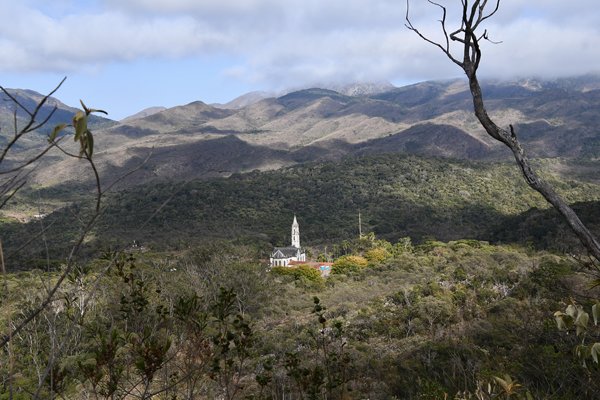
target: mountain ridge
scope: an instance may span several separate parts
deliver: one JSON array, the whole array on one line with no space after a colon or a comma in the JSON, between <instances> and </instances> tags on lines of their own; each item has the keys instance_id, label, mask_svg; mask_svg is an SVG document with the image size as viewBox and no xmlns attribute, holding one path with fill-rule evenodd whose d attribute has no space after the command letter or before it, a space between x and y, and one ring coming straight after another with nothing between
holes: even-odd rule
<instances>
[{"instance_id":1,"label":"mountain ridge","mask_svg":"<svg viewBox=\"0 0 600 400\"><path fill-rule=\"evenodd\" d=\"M147 166L158 173L147 175L147 179L182 180L214 176L213 170L224 171L221 176L256 169L265 170L314 160L337 159L344 155L390 152L483 160L509 160L510 154L483 131L472 111L472 101L464 79L439 81L427 81L401 87L392 87L369 94L349 95L325 88L311 88L290 92L277 97L260 98L238 107L225 108L196 101L157 112L95 129L97 161L104 175L115 176L122 174L124 165L131 165L126 158L153 152ZM502 126L513 125L525 147L532 157L594 157L600 149L600 115L595 110L600 107L600 76L589 75L548 81L533 78L513 81L483 81L483 92L489 114ZM74 160L53 159L54 174L61 175L60 169L72 170ZM39 172L33 179L43 186L48 177ZM223 159L215 166L211 151L222 155ZM240 141L253 151L240 155ZM171 163L173 168L161 168L164 163ZM228 136L236 137L235 141L222 140ZM233 162L227 159L231 152Z\"/></svg>"}]
</instances>

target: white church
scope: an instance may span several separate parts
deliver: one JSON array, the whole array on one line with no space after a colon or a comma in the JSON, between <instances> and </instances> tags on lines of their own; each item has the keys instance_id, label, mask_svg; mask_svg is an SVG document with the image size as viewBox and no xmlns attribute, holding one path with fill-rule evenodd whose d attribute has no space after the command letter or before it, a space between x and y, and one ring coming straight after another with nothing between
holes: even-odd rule
<instances>
[{"instance_id":1,"label":"white church","mask_svg":"<svg viewBox=\"0 0 600 400\"><path fill-rule=\"evenodd\" d=\"M295 214L294 217L291 232L291 246L287 247L275 247L270 257L270 267L279 266L288 266L293 261L298 261L302 262L306 261L306 256L305 252L300 245L300 238L299 227Z\"/></svg>"}]
</instances>

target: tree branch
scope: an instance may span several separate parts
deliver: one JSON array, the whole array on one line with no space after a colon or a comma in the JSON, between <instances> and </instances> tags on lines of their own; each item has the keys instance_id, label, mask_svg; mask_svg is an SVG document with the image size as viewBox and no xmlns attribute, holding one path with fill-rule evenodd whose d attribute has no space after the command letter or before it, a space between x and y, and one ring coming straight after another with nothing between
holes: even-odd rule
<instances>
[{"instance_id":1,"label":"tree branch","mask_svg":"<svg viewBox=\"0 0 600 400\"><path fill-rule=\"evenodd\" d=\"M446 47L445 47L431 39L422 34L416 27L414 27L410 19L409 12L409 8L410 0L407 0L407 9L405 18L406 22L405 25L408 29L416 33L420 38L429 43L437 47L452 61L458 65L462 68L463 64L452 55L450 51L449 41L446 32L445 20L446 16L446 8L441 5L429 0L428 1L432 4L436 5L442 9L443 15L441 22L446 41Z\"/></svg>"},{"instance_id":2,"label":"tree branch","mask_svg":"<svg viewBox=\"0 0 600 400\"><path fill-rule=\"evenodd\" d=\"M528 185L542 195L565 219L582 244L596 260L600 261L600 244L583 223L572 209L556 191L535 173L519 141L511 124L510 131L500 128L489 116L485 108L481 88L476 74L482 57L479 41L482 38L489 41L487 31L478 37L476 32L482 23L497 13L500 5L500 0L496 0L493 10L486 14L485 10L489 0L475 0L469 10L468 0L461 0L462 6L462 15L461 28L451 33L450 38L463 44L463 63L457 62L455 57L450 53L449 49L436 42L425 37L410 23L408 11L408 0L407 1L407 27L427 42L432 44L441 49L447 57L461 67L467 76L472 97L475 115L488 135L506 145L511 151ZM445 12L444 7L437 5L444 9L444 17L441 24L445 25ZM444 25L442 32L447 35ZM436 2L428 1L436 6Z\"/></svg>"}]
</instances>

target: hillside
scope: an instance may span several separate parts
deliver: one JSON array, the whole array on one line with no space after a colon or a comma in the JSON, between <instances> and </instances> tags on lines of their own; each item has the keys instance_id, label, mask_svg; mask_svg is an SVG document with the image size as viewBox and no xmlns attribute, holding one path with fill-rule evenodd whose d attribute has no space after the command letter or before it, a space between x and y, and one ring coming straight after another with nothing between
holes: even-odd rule
<instances>
[{"instance_id":1,"label":"hillside","mask_svg":"<svg viewBox=\"0 0 600 400\"><path fill-rule=\"evenodd\" d=\"M336 264L326 281L314 270L283 268L270 271L259 263L251 247L223 242L174 253L137 252L126 254L106 252L103 257L79 264L57 292L56 301L11 341L11 353L2 352L0 370L6 377L9 364L19 375L12 388L18 394L38 389L44 399L53 395L76 400L84 394L100 393L99 399L111 390L124 400L145 379L153 392L168 391L171 398L218 398L228 383L229 368L235 368L241 398L269 399L284 391L287 398L346 399L472 399L481 389L498 394L482 399L501 398L502 386L494 377L518 381L511 391L530 392L533 399L600 399L600 380L592 378L599 372L590 357L587 369L573 353L582 342L573 332L559 332L551 314L566 307L565 299L589 309L600 291L588 289L589 281L572 259L516 246L492 246L484 242L463 240L446 243L431 241L415 247L407 240L393 244L368 238L339 244L352 257L365 260L364 267L343 270ZM40 293L57 279L57 273L38 270L5 275L0 325L7 326L35 304ZM43 366L54 360L53 381L39 380L32 362ZM589 321L591 342L597 331Z\"/></svg>"},{"instance_id":2,"label":"hillside","mask_svg":"<svg viewBox=\"0 0 600 400\"><path fill-rule=\"evenodd\" d=\"M453 240L468 238L498 242L532 243L540 247L577 251L577 242L558 224L542 198L526 186L513 164L446 160L389 154L385 155L346 158L338 162L315 163L272 171L233 175L229 178L150 184L114 193L107 198L106 209L94 232L94 240L88 244L91 252L110 247L125 248L134 240L156 249L186 248L200 243L223 239L252 243L261 248L264 257L273 245L287 244L291 216L296 214L302 227L305 245L322 245L355 237L358 230L358 211L362 214L363 230L392 241L408 235L417 243L426 239ZM42 225L50 227L46 243L56 257L80 228L87 206L85 202L78 206L68 206L45 218ZM600 198L600 183L583 178L574 179L551 169L561 164L555 160L541 160L538 166L547 172L543 175L571 202L598 202ZM31 197L22 201L48 205L77 193L72 186L66 185L22 193ZM33 221L26 225L4 223L3 230L10 233L5 244L9 250L17 248L40 229L40 221ZM585 208L584 218L597 233L600 229L600 216ZM18 258L42 257L44 245ZM564 171L573 165L563 160ZM592 211L596 203L590 203Z\"/></svg>"},{"instance_id":3,"label":"hillside","mask_svg":"<svg viewBox=\"0 0 600 400\"><path fill-rule=\"evenodd\" d=\"M513 164L488 163L508 154L483 134L470 111L470 98L462 81L424 82L425 83L352 96L329 89L306 89L255 102L241 108L217 108L198 101L118 124L101 119L93 126L96 144L95 159L105 187L127 171L138 170L119 183L109 200L107 213L96 233L98 247L112 241L121 245L135 239L168 247L217 238L245 237L265 247L283 242L290 213L301 214L312 243L349 238L355 233L358 209L364 213L365 229L391 240L408 235L419 241L428 236L448 240L470 237L493 241L533 242L543 247L556 247L558 231L550 228L534 234L531 226L523 226L516 215L548 207L526 187ZM537 162L572 202L598 201L597 163L594 159L598 117L594 107L600 100L600 78L590 76L553 81L487 82L485 91L490 111L504 123L517 121L516 129L535 155L562 156ZM56 238L69 237L77 226L67 226L76 213L67 206L82 199L91 188L91 175L74 160L65 160L59 152L51 152L28 179L33 189L23 192L3 209L3 231L26 232L32 227L20 228L13 218L26 221L39 213L46 214L58 209ZM63 117L72 110L54 99ZM142 228L139 224L160 207L160 212ZM17 244L21 234L14 234L8 246ZM547 221L546 217L527 217L527 221ZM29 91L16 94L34 96ZM472 159L487 162L471 164Z\"/></svg>"},{"instance_id":4,"label":"hillside","mask_svg":"<svg viewBox=\"0 0 600 400\"><path fill-rule=\"evenodd\" d=\"M45 120L55 108L56 109L46 124L36 131L37 135L42 137L51 131L54 126L60 123L69 123L78 109L64 104L55 97L50 97L46 103L39 111L36 121L39 123ZM27 114L22 108L15 105L6 94L0 92L0 136L1 140L5 140L5 135L14 133L14 116L16 111L17 122L18 127L22 127L25 120L29 118ZM18 89L7 89L8 92L24 107L33 112L37 105L45 96L32 90ZM107 128L117 123L109 119L94 115L90 119L90 127L93 129L100 129Z\"/></svg>"},{"instance_id":5,"label":"hillside","mask_svg":"<svg viewBox=\"0 0 600 400\"><path fill-rule=\"evenodd\" d=\"M347 89L344 94L330 89L304 89L273 98L258 99L254 94L240 100L239 104L224 108L215 107L199 101L154 113L148 116L125 121L105 129L96 129L97 160L103 176L117 177L151 153L145 167L148 172L126 184L175 180L184 180L220 176L225 177L237 172L274 169L309 161L335 160L346 155L387 152L479 160L510 160L509 152L487 136L473 115L471 100L464 80L424 82L400 88L381 87L373 92ZM524 145L533 157L594 158L598 152L600 137L597 130L600 120L596 111L600 105L600 76L584 77L546 81L533 79L510 82L485 81L483 88L488 110L501 125L513 124ZM67 173L74 168L74 160L53 163L52 176L42 169L35 176L36 183L45 186L76 178ZM233 155L231 159L213 157L212 153ZM239 148L253 149L240 154Z\"/></svg>"},{"instance_id":6,"label":"hillside","mask_svg":"<svg viewBox=\"0 0 600 400\"><path fill-rule=\"evenodd\" d=\"M457 83L426 83L369 95L351 96L327 89L309 89L255 102L243 108L219 108L196 102L97 130L97 162L105 188L122 172L140 168L112 191L104 194L100 217L85 237L75 261L67 260L95 205L83 167L49 153L46 166L35 171L37 183L23 188L4 208L0 223L4 280L0 303L0 326L15 326L37 307L56 282L61 282L52 300L18 334L10 336L10 352L0 353L0 374L8 384L0 387L0 397L29 398L30 392L41 398L151 398L221 398L233 386L237 394L228 398L449 399L500 398L510 390L516 399L600 399L598 368L592 360L600 331L591 324L600 288L591 286L590 267L580 246L554 210L527 186L513 162L498 161L497 147L476 132L467 111L452 108L469 101ZM533 159L534 167L574 208L596 236L600 234L600 162L594 155L595 127L585 125L596 118L593 108L597 89L587 79L544 88L535 82L490 86L490 101L503 119L519 116L526 140L541 153L563 156ZM329 278L308 266L266 268L272 246L288 245L293 215L299 220L302 243L309 257L333 261ZM567 321L570 310L584 316L567 333L558 329L553 314ZM523 103L519 113L501 107L508 100ZM402 130L384 134L376 129L394 126ZM578 105L558 104L554 93ZM24 223L16 220L9 210L26 216ZM151 161L139 165L149 152ZM557 116L546 121L546 112Z\"/></svg>"}]
</instances>

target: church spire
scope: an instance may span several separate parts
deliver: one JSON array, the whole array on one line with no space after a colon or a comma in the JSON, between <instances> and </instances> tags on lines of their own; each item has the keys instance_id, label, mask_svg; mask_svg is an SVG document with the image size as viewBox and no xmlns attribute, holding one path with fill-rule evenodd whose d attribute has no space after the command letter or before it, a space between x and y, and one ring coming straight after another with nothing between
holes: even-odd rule
<instances>
[{"instance_id":1,"label":"church spire","mask_svg":"<svg viewBox=\"0 0 600 400\"><path fill-rule=\"evenodd\" d=\"M292 225L291 233L292 243L291 242L292 247L300 248L300 241L299 226L295 215L294 214L294 219Z\"/></svg>"}]
</instances>

